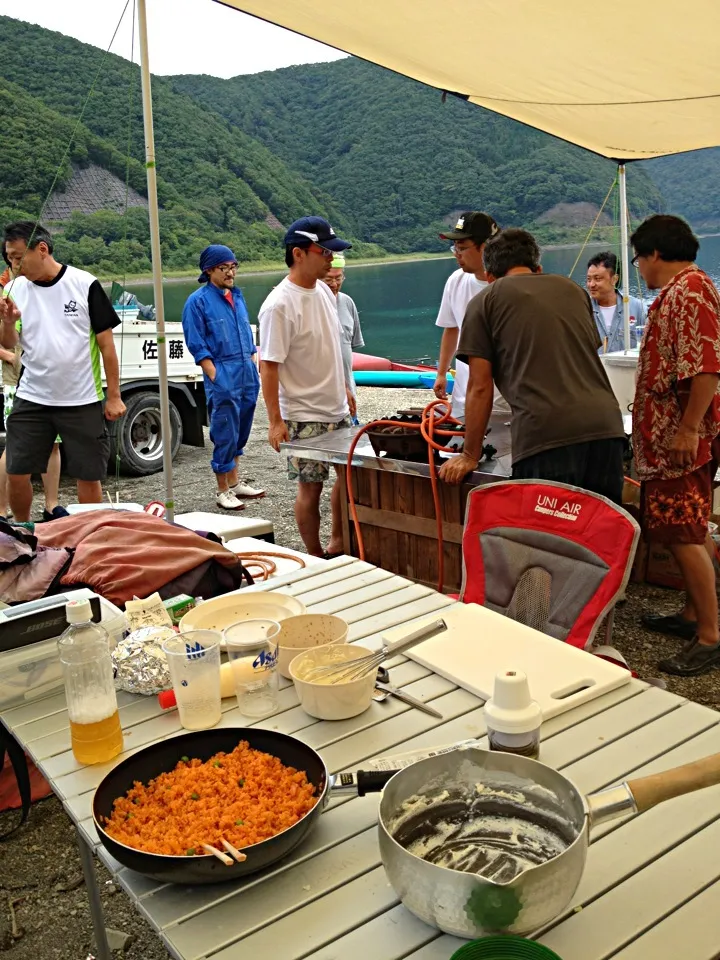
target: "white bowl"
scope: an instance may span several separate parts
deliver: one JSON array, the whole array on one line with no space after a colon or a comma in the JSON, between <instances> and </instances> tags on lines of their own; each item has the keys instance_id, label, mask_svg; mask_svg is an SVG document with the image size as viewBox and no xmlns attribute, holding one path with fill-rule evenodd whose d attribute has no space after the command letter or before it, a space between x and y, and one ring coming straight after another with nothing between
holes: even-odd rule
<instances>
[{"instance_id":1,"label":"white bowl","mask_svg":"<svg viewBox=\"0 0 720 960\"><path fill-rule=\"evenodd\" d=\"M368 675L360 679L336 683L323 683L303 679L303 674L313 667L353 661L376 652L354 644L324 645L310 650L292 660L289 671L295 686L301 706L310 715L322 720L343 720L362 714L371 704L376 678L376 670L372 670Z\"/></svg>"},{"instance_id":2,"label":"white bowl","mask_svg":"<svg viewBox=\"0 0 720 960\"><path fill-rule=\"evenodd\" d=\"M184 615L179 624L180 633L198 629L213 629L221 632L227 627L243 619L266 619L280 622L288 618L306 613L306 607L300 600L280 592L261 592L244 594L240 592L221 596L205 601ZM225 647L224 640L220 646Z\"/></svg>"},{"instance_id":3,"label":"white bowl","mask_svg":"<svg viewBox=\"0 0 720 960\"><path fill-rule=\"evenodd\" d=\"M327 645L346 644L348 632L348 623L341 618L333 615L308 613L286 618L281 624L281 629L278 639L278 669L283 678L292 679L289 670L291 661L308 650Z\"/></svg>"}]
</instances>

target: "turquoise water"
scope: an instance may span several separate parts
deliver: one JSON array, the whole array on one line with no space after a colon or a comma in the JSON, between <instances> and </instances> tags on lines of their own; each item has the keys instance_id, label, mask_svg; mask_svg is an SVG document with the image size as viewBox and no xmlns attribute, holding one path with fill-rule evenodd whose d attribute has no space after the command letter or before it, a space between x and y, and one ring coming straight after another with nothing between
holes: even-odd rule
<instances>
[{"instance_id":1,"label":"turquoise water","mask_svg":"<svg viewBox=\"0 0 720 960\"><path fill-rule=\"evenodd\" d=\"M343 291L352 297L358 306L366 346L363 352L398 359L408 359L426 356L436 360L441 334L434 324L445 280L456 267L454 258L449 256L443 259L370 266L347 267ZM243 290L253 322L264 299L285 273L238 277L238 285ZM166 319L179 321L185 299L197 286L196 282L168 282L164 288ZM542 261L545 272L568 275L578 254L577 248L544 251ZM703 239L698 262L720 286L720 237ZM573 275L575 281L584 282L586 260L600 248L594 247L585 251ZM130 287L142 302L152 302L152 287L146 283ZM637 278L633 270L631 293L638 295ZM641 293L648 299L647 291Z\"/></svg>"}]
</instances>

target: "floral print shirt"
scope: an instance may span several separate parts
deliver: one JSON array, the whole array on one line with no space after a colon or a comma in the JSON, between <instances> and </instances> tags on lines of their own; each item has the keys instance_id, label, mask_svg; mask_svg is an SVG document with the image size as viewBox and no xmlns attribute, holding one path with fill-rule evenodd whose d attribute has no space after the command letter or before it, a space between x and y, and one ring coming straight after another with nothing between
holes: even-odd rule
<instances>
[{"instance_id":1,"label":"floral print shirt","mask_svg":"<svg viewBox=\"0 0 720 960\"><path fill-rule=\"evenodd\" d=\"M689 468L672 465L668 453L670 444L679 426L688 398L692 378L703 373L720 373L720 296L709 276L694 264L676 275L661 291L649 309L648 318L640 349L633 412L633 449L638 475L643 479L672 479L691 472L711 461L711 444L720 431L720 393L716 393L700 425L700 438L695 463Z\"/></svg>"}]
</instances>

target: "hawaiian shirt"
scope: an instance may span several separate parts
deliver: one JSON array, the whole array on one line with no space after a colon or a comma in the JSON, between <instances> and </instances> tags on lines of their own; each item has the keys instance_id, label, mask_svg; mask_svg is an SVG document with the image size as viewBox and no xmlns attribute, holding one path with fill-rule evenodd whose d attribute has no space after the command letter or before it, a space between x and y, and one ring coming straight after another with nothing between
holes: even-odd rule
<instances>
[{"instance_id":1,"label":"hawaiian shirt","mask_svg":"<svg viewBox=\"0 0 720 960\"><path fill-rule=\"evenodd\" d=\"M720 431L720 393L716 393L700 425L697 458L691 467L678 467L669 460L669 446L679 426L689 395L692 378L703 373L720 373L720 296L710 277L693 264L679 273L662 289L650 308L640 348L633 413L633 449L638 475L643 479L672 479L694 471L711 460L711 444Z\"/></svg>"}]
</instances>

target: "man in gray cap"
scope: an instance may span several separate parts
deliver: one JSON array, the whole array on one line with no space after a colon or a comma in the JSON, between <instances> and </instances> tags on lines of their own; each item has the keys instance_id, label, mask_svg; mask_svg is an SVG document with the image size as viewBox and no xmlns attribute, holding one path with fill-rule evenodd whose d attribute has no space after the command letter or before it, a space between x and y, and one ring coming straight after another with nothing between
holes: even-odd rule
<instances>
[{"instance_id":1,"label":"man in gray cap","mask_svg":"<svg viewBox=\"0 0 720 960\"><path fill-rule=\"evenodd\" d=\"M197 281L204 285L191 294L183 308L182 321L187 345L197 363L203 370L213 455L211 466L217 481L216 503L220 508L235 511L244 509L243 497L252 499L264 496L264 491L238 481L238 461L250 436L259 389L259 377L253 357L256 351L249 322L248 311L241 291L234 287L237 260L232 250L223 244L213 244L204 249L200 258L200 275Z\"/></svg>"}]
</instances>

